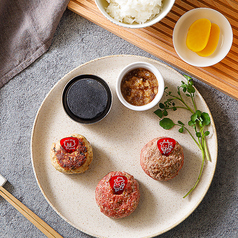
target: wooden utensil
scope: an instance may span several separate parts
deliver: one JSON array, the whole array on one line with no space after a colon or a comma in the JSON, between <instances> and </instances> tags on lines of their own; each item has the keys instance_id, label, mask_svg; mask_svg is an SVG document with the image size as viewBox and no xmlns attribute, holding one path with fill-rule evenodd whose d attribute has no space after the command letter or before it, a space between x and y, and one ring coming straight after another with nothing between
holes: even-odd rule
<instances>
[{"instance_id":1,"label":"wooden utensil","mask_svg":"<svg viewBox=\"0 0 238 238\"><path fill-rule=\"evenodd\" d=\"M35 214L23 204L18 200L11 194L5 189L2 187L7 181L0 173L0 195L6 200L13 206L23 215L31 222L42 232L48 237L51 238L58 238L62 237L62 236L58 234L58 233L42 220Z\"/></svg>"}]
</instances>

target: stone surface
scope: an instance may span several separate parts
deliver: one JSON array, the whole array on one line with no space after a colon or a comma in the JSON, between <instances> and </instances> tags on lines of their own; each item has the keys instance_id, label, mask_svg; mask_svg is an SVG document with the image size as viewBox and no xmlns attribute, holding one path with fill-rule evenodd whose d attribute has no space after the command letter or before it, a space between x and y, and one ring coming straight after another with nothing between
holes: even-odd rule
<instances>
[{"instance_id":1,"label":"stone surface","mask_svg":"<svg viewBox=\"0 0 238 238\"><path fill-rule=\"evenodd\" d=\"M99 57L122 54L139 55L159 60L148 53L110 33L98 26L71 12L67 9L61 20L49 51L25 70L0 89L0 165L0 173L9 181L3 186L17 198L64 237L80 237L85 238L89 236L71 226L56 213L47 202L38 186L32 169L30 147L31 131L37 111L45 97L54 84L70 71L81 64ZM195 85L208 104L215 122L218 138L218 160L215 175L207 194L196 210L184 221L176 227L160 236L161 238L178 237L237 237L238 217L238 209L237 205L238 195L237 163L238 127L238 105L237 101L194 78ZM0 237L8 238L15 237L21 238L26 237L45 237L41 232L0 196Z\"/></svg>"}]
</instances>

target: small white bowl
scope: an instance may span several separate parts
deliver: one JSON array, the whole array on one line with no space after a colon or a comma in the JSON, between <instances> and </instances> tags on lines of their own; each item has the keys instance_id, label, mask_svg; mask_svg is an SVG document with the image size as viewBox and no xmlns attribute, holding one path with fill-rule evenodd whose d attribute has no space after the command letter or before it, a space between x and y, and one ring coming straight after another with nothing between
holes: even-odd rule
<instances>
[{"instance_id":1,"label":"small white bowl","mask_svg":"<svg viewBox=\"0 0 238 238\"><path fill-rule=\"evenodd\" d=\"M167 0L165 1L163 0L163 5L161 10L159 14L152 19L142 24L136 23L131 24L120 22L116 20L107 13L106 10L107 6L109 5L107 1L105 0L95 0L96 4L98 8L105 17L110 21L115 24L123 27L132 28L142 28L150 26L160 21L161 20L169 13L175 2L175 0Z\"/></svg>"},{"instance_id":2,"label":"small white bowl","mask_svg":"<svg viewBox=\"0 0 238 238\"><path fill-rule=\"evenodd\" d=\"M215 10L207 8L198 8L191 10L184 14L177 22L174 28L173 35L173 41L174 47L179 57L189 64L195 66L201 67L205 67L213 65L221 61L229 52L232 45L233 39L233 34L231 26L228 20L219 12ZM195 21L202 18L207 18L213 23L217 24L220 28L220 36L217 48L211 55L206 57L202 57L187 48L186 43L186 39L189 27Z\"/></svg>"},{"instance_id":3,"label":"small white bowl","mask_svg":"<svg viewBox=\"0 0 238 238\"><path fill-rule=\"evenodd\" d=\"M136 62L126 66L120 73L117 79L116 86L116 92L119 99L123 105L132 110L137 111L144 111L150 109L156 105L158 104L162 97L164 92L164 80L161 74L157 68L151 64L146 62ZM137 106L133 105L126 101L122 94L121 89L121 84L122 80L126 74L132 70L136 69L137 68L142 68L146 69L150 71L154 74L158 81L158 92L154 99L149 103L145 105L141 106Z\"/></svg>"}]
</instances>

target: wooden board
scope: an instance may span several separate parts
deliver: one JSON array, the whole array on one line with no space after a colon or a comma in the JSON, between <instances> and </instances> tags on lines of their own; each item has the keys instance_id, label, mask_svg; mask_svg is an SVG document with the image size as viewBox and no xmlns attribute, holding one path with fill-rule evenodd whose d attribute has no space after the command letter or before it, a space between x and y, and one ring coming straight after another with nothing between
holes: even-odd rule
<instances>
[{"instance_id":1,"label":"wooden board","mask_svg":"<svg viewBox=\"0 0 238 238\"><path fill-rule=\"evenodd\" d=\"M151 54L170 64L192 76L197 78L215 88L238 100L238 0L204 0L200 1L176 0L174 5L169 14L161 21L153 26L142 29L134 29L124 28L116 25L107 20L101 13L93 0L71 0L68 5L68 9L69 9L76 13L100 26ZM207 7L220 11L229 21L233 30L233 44L229 53L221 62L213 66L201 68L192 66L181 60L175 51L173 46L172 37L174 27L179 18L185 13L190 10L199 7Z\"/></svg>"}]
</instances>

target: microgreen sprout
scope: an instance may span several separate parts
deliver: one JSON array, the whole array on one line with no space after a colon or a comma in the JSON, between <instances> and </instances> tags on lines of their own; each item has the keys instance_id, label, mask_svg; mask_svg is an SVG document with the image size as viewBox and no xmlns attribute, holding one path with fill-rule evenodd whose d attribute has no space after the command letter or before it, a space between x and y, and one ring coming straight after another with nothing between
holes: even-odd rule
<instances>
[{"instance_id":1,"label":"microgreen sprout","mask_svg":"<svg viewBox=\"0 0 238 238\"><path fill-rule=\"evenodd\" d=\"M210 157L206 141L206 136L208 136L210 132L205 130L206 126L208 126L211 122L209 114L205 112L201 112L201 111L197 109L194 98L195 94L195 90L193 81L191 77L185 75L183 76L187 79L187 83L181 80L181 85L177 87L177 95L172 94L172 92L168 91L168 87L165 88L165 93L168 98L164 103L159 104L160 109L157 109L154 113L158 116L163 119L159 122L160 126L167 130L168 130L175 126L179 126L179 132L182 133L186 130L201 151L202 155L202 163L199 175L197 180L195 184L184 197L188 196L196 187L200 180L204 166L205 158L210 162ZM175 124L170 118L163 118L165 116L168 116L168 110L176 111L178 109L185 109L191 112L191 116L188 122L188 126L193 128L196 136L193 136L189 129L185 125L183 122L179 121ZM185 102L184 97L188 97L191 101L192 107L191 107ZM174 101L179 101L182 105L177 106Z\"/></svg>"}]
</instances>

